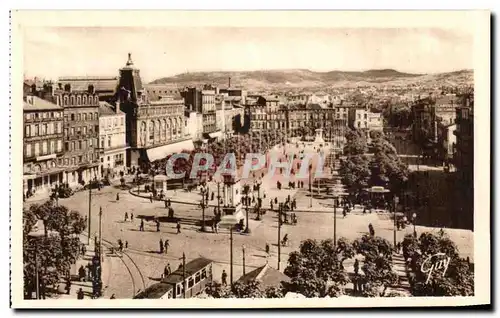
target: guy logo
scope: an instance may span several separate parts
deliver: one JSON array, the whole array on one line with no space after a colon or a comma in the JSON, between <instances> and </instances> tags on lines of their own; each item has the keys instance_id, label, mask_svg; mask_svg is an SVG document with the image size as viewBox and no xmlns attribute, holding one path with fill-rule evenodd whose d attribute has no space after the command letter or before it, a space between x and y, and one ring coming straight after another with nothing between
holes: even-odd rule
<instances>
[{"instance_id":1,"label":"guy logo","mask_svg":"<svg viewBox=\"0 0 500 318\"><path fill-rule=\"evenodd\" d=\"M448 268L451 259L444 253L439 253L429 256L421 265L421 270L423 273L427 273L427 278L425 283L428 283L433 273L437 273L441 272L443 278L444 277Z\"/></svg>"}]
</instances>

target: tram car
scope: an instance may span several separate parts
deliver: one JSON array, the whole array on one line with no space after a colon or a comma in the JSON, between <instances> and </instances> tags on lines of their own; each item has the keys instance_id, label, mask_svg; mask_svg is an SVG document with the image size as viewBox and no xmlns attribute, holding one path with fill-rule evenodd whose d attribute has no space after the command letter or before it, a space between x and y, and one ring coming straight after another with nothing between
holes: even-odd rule
<instances>
[{"instance_id":1,"label":"tram car","mask_svg":"<svg viewBox=\"0 0 500 318\"><path fill-rule=\"evenodd\" d=\"M143 291L136 295L133 299L164 299L187 298L192 298L204 291L208 283L212 281L212 269L213 261L205 258L198 258L191 261L185 265L185 272L182 267L182 266L159 282L148 287ZM183 282L185 278L186 292L183 291Z\"/></svg>"}]
</instances>

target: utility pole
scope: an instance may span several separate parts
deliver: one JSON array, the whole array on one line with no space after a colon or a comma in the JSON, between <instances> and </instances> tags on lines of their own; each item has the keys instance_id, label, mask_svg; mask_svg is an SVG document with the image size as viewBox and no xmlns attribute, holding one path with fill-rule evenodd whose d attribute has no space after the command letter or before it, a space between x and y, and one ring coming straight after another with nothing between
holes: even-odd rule
<instances>
[{"instance_id":1,"label":"utility pole","mask_svg":"<svg viewBox=\"0 0 500 318\"><path fill-rule=\"evenodd\" d=\"M102 263L104 259L102 256L102 207L100 207L99 216L99 258L101 262Z\"/></svg>"},{"instance_id":2,"label":"utility pole","mask_svg":"<svg viewBox=\"0 0 500 318\"><path fill-rule=\"evenodd\" d=\"M334 197L334 247L336 247L336 227L337 219L336 217L337 213L337 209L338 201L337 197Z\"/></svg>"},{"instance_id":3,"label":"utility pole","mask_svg":"<svg viewBox=\"0 0 500 318\"><path fill-rule=\"evenodd\" d=\"M88 245L90 246L91 228L91 210L92 192L92 179L90 179L89 186L89 203L88 220Z\"/></svg>"},{"instance_id":4,"label":"utility pole","mask_svg":"<svg viewBox=\"0 0 500 318\"><path fill-rule=\"evenodd\" d=\"M217 201L218 199L217 204L217 212L220 213L220 182L221 181L217 182Z\"/></svg>"},{"instance_id":5,"label":"utility pole","mask_svg":"<svg viewBox=\"0 0 500 318\"><path fill-rule=\"evenodd\" d=\"M280 265L281 247L281 225L282 211L283 207L282 203L279 203L278 216L278 243L277 241L278 247L278 260L277 269L280 270Z\"/></svg>"},{"instance_id":6,"label":"utility pole","mask_svg":"<svg viewBox=\"0 0 500 318\"><path fill-rule=\"evenodd\" d=\"M245 260L245 245L242 246L243 258L243 275L247 274L246 273Z\"/></svg>"},{"instance_id":7,"label":"utility pole","mask_svg":"<svg viewBox=\"0 0 500 318\"><path fill-rule=\"evenodd\" d=\"M311 181L312 183L311 179L312 177L311 178L312 168L312 164L310 164L309 167L309 187L310 199L310 203L309 207L312 208L312 186Z\"/></svg>"},{"instance_id":8,"label":"utility pole","mask_svg":"<svg viewBox=\"0 0 500 318\"><path fill-rule=\"evenodd\" d=\"M230 232L230 281L231 287L233 284L233 226L231 223Z\"/></svg>"},{"instance_id":9,"label":"utility pole","mask_svg":"<svg viewBox=\"0 0 500 318\"><path fill-rule=\"evenodd\" d=\"M182 259L183 277L183 298L186 299L186 269L185 271L186 263L186 257L184 251L183 253Z\"/></svg>"}]
</instances>

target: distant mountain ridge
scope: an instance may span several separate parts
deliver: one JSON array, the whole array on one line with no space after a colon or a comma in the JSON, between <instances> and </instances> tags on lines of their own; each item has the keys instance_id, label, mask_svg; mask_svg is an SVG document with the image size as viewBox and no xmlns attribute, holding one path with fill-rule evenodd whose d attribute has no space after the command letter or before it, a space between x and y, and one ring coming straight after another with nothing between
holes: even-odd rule
<instances>
[{"instance_id":1,"label":"distant mountain ridge","mask_svg":"<svg viewBox=\"0 0 500 318\"><path fill-rule=\"evenodd\" d=\"M286 69L282 70L231 71L195 72L183 73L169 77L165 77L152 81L151 84L161 84L174 83L180 86L196 85L200 84L211 83L217 85L227 85L230 76L232 85L250 89L275 88L306 88L349 85L356 84L360 85L379 84L391 84L391 82L403 82L415 83L421 80L426 82L441 79L453 81L454 77L460 81L471 81L473 76L473 70L463 70L446 73L430 74L415 74L400 72L393 69L375 69L364 71L339 71L317 72L305 69Z\"/></svg>"}]
</instances>

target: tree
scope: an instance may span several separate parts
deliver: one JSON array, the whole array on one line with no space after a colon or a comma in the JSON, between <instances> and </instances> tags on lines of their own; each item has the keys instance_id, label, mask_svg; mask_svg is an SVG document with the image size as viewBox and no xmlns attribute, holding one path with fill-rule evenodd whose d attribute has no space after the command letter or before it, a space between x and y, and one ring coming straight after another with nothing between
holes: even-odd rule
<instances>
[{"instance_id":1,"label":"tree","mask_svg":"<svg viewBox=\"0 0 500 318\"><path fill-rule=\"evenodd\" d=\"M320 242L309 239L302 242L298 251L290 253L288 263L284 273L291 278L291 282L287 286L288 291L299 293L307 297L337 297L341 295L343 291L343 286L349 282L349 278L342 265L343 253L336 249L332 240L325 240Z\"/></svg>"},{"instance_id":2,"label":"tree","mask_svg":"<svg viewBox=\"0 0 500 318\"><path fill-rule=\"evenodd\" d=\"M45 286L49 286L57 284L61 277L67 277L71 264L75 263L80 245L80 241L78 235L82 233L86 227L85 219L76 211L70 211L66 207L54 204L53 200L51 200L39 205L33 205L28 209L23 209L23 219L24 223L23 232L23 249L25 292L28 296L36 287L35 281L36 271L36 261L38 258L40 283ZM29 236L29 234L37 220L43 220L45 231L43 237L33 238Z\"/></svg>"},{"instance_id":3,"label":"tree","mask_svg":"<svg viewBox=\"0 0 500 318\"><path fill-rule=\"evenodd\" d=\"M371 173L369 165L370 162L367 156L363 155L352 155L341 161L339 172L342 178L342 183L352 192L358 193L368 186L368 182L370 178Z\"/></svg>"},{"instance_id":4,"label":"tree","mask_svg":"<svg viewBox=\"0 0 500 318\"><path fill-rule=\"evenodd\" d=\"M263 289L259 282L254 280L246 283L238 281L234 283L232 287L228 285L223 285L218 282L212 282L208 284L206 291L208 295L214 298L281 298L284 294L282 286L273 286Z\"/></svg>"},{"instance_id":5,"label":"tree","mask_svg":"<svg viewBox=\"0 0 500 318\"><path fill-rule=\"evenodd\" d=\"M366 138L362 131L358 130L348 130L346 134L346 141L344 149L344 155L350 156L351 155L362 155L368 151Z\"/></svg>"},{"instance_id":6,"label":"tree","mask_svg":"<svg viewBox=\"0 0 500 318\"><path fill-rule=\"evenodd\" d=\"M460 258L458 249L455 243L449 239L445 232L441 230L437 235L427 232L422 234L418 239L411 235L407 235L403 241L403 251L407 259L411 259L410 265L410 269L412 273L411 288L412 295L417 296L474 296L474 272L473 265L467 260ZM442 260L448 260L449 262L445 272L443 268L434 268L431 274L427 268L435 262L437 256ZM437 253L443 253L443 256L438 256Z\"/></svg>"},{"instance_id":7,"label":"tree","mask_svg":"<svg viewBox=\"0 0 500 318\"><path fill-rule=\"evenodd\" d=\"M396 283L399 278L392 268L392 245L385 239L378 237L369 235L365 235L353 242L353 245L357 253L364 256L363 266L361 267L363 271L363 275L360 275L363 282L364 282L363 295L367 297L377 297L384 296L388 287Z\"/></svg>"}]
</instances>

